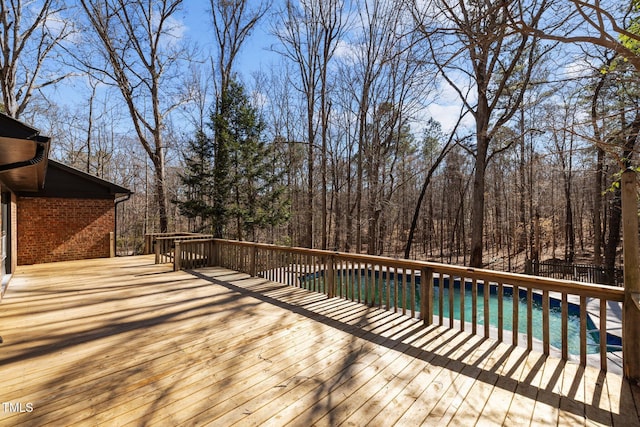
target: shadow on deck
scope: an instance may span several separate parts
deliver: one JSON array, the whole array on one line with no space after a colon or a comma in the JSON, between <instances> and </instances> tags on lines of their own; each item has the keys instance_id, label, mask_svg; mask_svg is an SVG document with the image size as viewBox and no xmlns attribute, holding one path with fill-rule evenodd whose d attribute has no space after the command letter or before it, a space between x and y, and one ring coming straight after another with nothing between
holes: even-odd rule
<instances>
[{"instance_id":1,"label":"shadow on deck","mask_svg":"<svg viewBox=\"0 0 640 427\"><path fill-rule=\"evenodd\" d=\"M0 425L30 424L189 425L193 424L240 425L351 425L490 424L569 424L638 425L639 389L614 373L606 373L462 332L434 326L425 327L420 321L395 313L286 286L220 268L173 272L168 266L154 265L149 256L38 265L20 268L0 305L0 334L5 341L0 346Z\"/></svg>"}]
</instances>

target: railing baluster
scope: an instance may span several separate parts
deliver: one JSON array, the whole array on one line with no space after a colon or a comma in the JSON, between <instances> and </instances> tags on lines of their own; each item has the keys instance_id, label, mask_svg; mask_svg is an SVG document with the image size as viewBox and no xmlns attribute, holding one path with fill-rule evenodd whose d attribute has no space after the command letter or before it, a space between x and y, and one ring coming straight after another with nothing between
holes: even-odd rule
<instances>
[{"instance_id":1,"label":"railing baluster","mask_svg":"<svg viewBox=\"0 0 640 427\"><path fill-rule=\"evenodd\" d=\"M350 294L349 298L352 302L356 300L355 289L355 279L354 262L352 261L347 263L349 275L348 286L348 291Z\"/></svg>"},{"instance_id":2,"label":"railing baluster","mask_svg":"<svg viewBox=\"0 0 640 427\"><path fill-rule=\"evenodd\" d=\"M449 326L452 330L454 326L454 317L455 319L454 312L455 314L454 307L455 284L455 279L452 275L452 277L450 277L449 288ZM461 276L461 280L463 279Z\"/></svg>"},{"instance_id":3,"label":"railing baluster","mask_svg":"<svg viewBox=\"0 0 640 427\"><path fill-rule=\"evenodd\" d=\"M341 291L344 299L350 299L350 292L349 290L351 279L350 267L348 259L343 259L342 268L343 272L342 291Z\"/></svg>"},{"instance_id":4,"label":"railing baluster","mask_svg":"<svg viewBox=\"0 0 640 427\"><path fill-rule=\"evenodd\" d=\"M398 313L399 299L399 283L397 269L394 268L393 273L393 295L392 302L394 313Z\"/></svg>"},{"instance_id":5,"label":"railing baluster","mask_svg":"<svg viewBox=\"0 0 640 427\"><path fill-rule=\"evenodd\" d=\"M298 257L298 253L292 252L294 253L288 253L288 262L286 266L285 273L288 286L297 287L297 281L296 279L297 275Z\"/></svg>"},{"instance_id":6,"label":"railing baluster","mask_svg":"<svg viewBox=\"0 0 640 427\"><path fill-rule=\"evenodd\" d=\"M274 249L272 250L273 254L273 281L276 282L280 282L279 273L279 267L280 263L279 256L280 255L278 251Z\"/></svg>"},{"instance_id":7,"label":"railing baluster","mask_svg":"<svg viewBox=\"0 0 640 427\"><path fill-rule=\"evenodd\" d=\"M415 319L415 309L416 301L415 297L416 279L416 270L412 269L410 271L411 276L410 279L409 287L410 285L410 293L409 297L410 299L409 303L411 308L411 317Z\"/></svg>"},{"instance_id":8,"label":"railing baluster","mask_svg":"<svg viewBox=\"0 0 640 427\"><path fill-rule=\"evenodd\" d=\"M528 287L527 290L527 349L532 351L533 345L533 334L532 321L533 295L533 291L531 287Z\"/></svg>"},{"instance_id":9,"label":"railing baluster","mask_svg":"<svg viewBox=\"0 0 640 427\"><path fill-rule=\"evenodd\" d=\"M503 319L504 301L504 290L502 282L498 282L497 287L498 311L498 341L503 343L504 317Z\"/></svg>"},{"instance_id":10,"label":"railing baluster","mask_svg":"<svg viewBox=\"0 0 640 427\"><path fill-rule=\"evenodd\" d=\"M477 303L478 297L478 289L477 280L474 276L471 283L472 301L472 333L475 334L477 333L477 313L478 307Z\"/></svg>"},{"instance_id":11,"label":"railing baluster","mask_svg":"<svg viewBox=\"0 0 640 427\"><path fill-rule=\"evenodd\" d=\"M512 308L512 345L517 347L519 339L519 289L518 285L514 284L512 286L512 299L513 303Z\"/></svg>"},{"instance_id":12,"label":"railing baluster","mask_svg":"<svg viewBox=\"0 0 640 427\"><path fill-rule=\"evenodd\" d=\"M371 294L369 285L370 283L369 279L370 275L369 264L365 262L362 272L362 283L364 295L363 296L363 302L366 306L370 304L370 296Z\"/></svg>"},{"instance_id":13,"label":"railing baluster","mask_svg":"<svg viewBox=\"0 0 640 427\"><path fill-rule=\"evenodd\" d=\"M600 354L601 370L606 371L607 369L607 364L608 360L607 355L607 309L606 311L607 304L606 300L602 298L599 299L599 304L600 320L599 325L600 329L599 334L599 346Z\"/></svg>"},{"instance_id":14,"label":"railing baluster","mask_svg":"<svg viewBox=\"0 0 640 427\"><path fill-rule=\"evenodd\" d=\"M338 262L339 274L338 292L337 293L340 298L345 298L344 288L346 279L345 280L346 275L345 270L345 263L344 259L340 259L339 264Z\"/></svg>"},{"instance_id":15,"label":"railing baluster","mask_svg":"<svg viewBox=\"0 0 640 427\"><path fill-rule=\"evenodd\" d=\"M355 302L362 303L363 299L362 293L360 289L361 287L360 266L359 262L351 261L352 267L352 282L353 296Z\"/></svg>"},{"instance_id":16,"label":"railing baluster","mask_svg":"<svg viewBox=\"0 0 640 427\"><path fill-rule=\"evenodd\" d=\"M587 328L587 322L586 297L580 296L580 366L586 366L587 352L586 340Z\"/></svg>"},{"instance_id":17,"label":"railing baluster","mask_svg":"<svg viewBox=\"0 0 640 427\"><path fill-rule=\"evenodd\" d=\"M550 349L549 314L549 291L543 289L542 298L542 306L543 312L542 316L543 338L543 354L548 355L550 354Z\"/></svg>"},{"instance_id":18,"label":"railing baluster","mask_svg":"<svg viewBox=\"0 0 640 427\"><path fill-rule=\"evenodd\" d=\"M390 311L391 305L390 307L391 301L391 295L390 276L389 278L390 270L389 268L386 264L384 267L384 276L383 283L386 289L386 293L385 308Z\"/></svg>"},{"instance_id":19,"label":"railing baluster","mask_svg":"<svg viewBox=\"0 0 640 427\"><path fill-rule=\"evenodd\" d=\"M363 265L361 261L358 261L356 274L357 274L358 299L358 302L365 304L366 302L366 278L365 274L366 270L366 265Z\"/></svg>"},{"instance_id":20,"label":"railing baluster","mask_svg":"<svg viewBox=\"0 0 640 427\"><path fill-rule=\"evenodd\" d=\"M490 335L490 310L489 306L490 288L490 283L486 279L483 283L484 308L484 335L487 339Z\"/></svg>"},{"instance_id":21,"label":"railing baluster","mask_svg":"<svg viewBox=\"0 0 640 427\"><path fill-rule=\"evenodd\" d=\"M420 292L421 304L420 315L421 315L425 324L430 326L433 322L433 303L434 281L434 275L432 269L423 268L421 272L421 294Z\"/></svg>"},{"instance_id":22,"label":"railing baluster","mask_svg":"<svg viewBox=\"0 0 640 427\"><path fill-rule=\"evenodd\" d=\"M439 286L438 284L439 291L438 289L439 294L438 298L439 310L439 325L442 326L444 325L444 319L443 321L444 311L444 277L442 273L439 273Z\"/></svg>"},{"instance_id":23,"label":"railing baluster","mask_svg":"<svg viewBox=\"0 0 640 427\"><path fill-rule=\"evenodd\" d=\"M401 294L402 300L402 314L405 315L407 314L407 269L403 267L402 272L402 296Z\"/></svg>"},{"instance_id":24,"label":"railing baluster","mask_svg":"<svg viewBox=\"0 0 640 427\"><path fill-rule=\"evenodd\" d=\"M567 294L566 292L562 292L562 302L561 311L560 315L562 319L562 360L569 360L569 306Z\"/></svg>"},{"instance_id":25,"label":"railing baluster","mask_svg":"<svg viewBox=\"0 0 640 427\"><path fill-rule=\"evenodd\" d=\"M309 273L310 255L306 253L305 257L304 266L304 282L303 286L305 289L309 289Z\"/></svg>"},{"instance_id":26,"label":"railing baluster","mask_svg":"<svg viewBox=\"0 0 640 427\"><path fill-rule=\"evenodd\" d=\"M381 264L376 263L374 270L374 301L373 306L380 308L382 307L382 302L384 298L383 294L382 279L382 268Z\"/></svg>"},{"instance_id":27,"label":"railing baluster","mask_svg":"<svg viewBox=\"0 0 640 427\"><path fill-rule=\"evenodd\" d=\"M315 254L312 258L314 275L313 276L313 288L312 286L313 291L317 291L318 287L318 283L320 274L320 266L318 260L318 258Z\"/></svg>"},{"instance_id":28,"label":"railing baluster","mask_svg":"<svg viewBox=\"0 0 640 427\"><path fill-rule=\"evenodd\" d=\"M374 304L375 307L377 305L378 308L382 308L385 296L384 295L383 275L382 264L376 264L375 280L374 281L375 285L376 301Z\"/></svg>"}]
</instances>

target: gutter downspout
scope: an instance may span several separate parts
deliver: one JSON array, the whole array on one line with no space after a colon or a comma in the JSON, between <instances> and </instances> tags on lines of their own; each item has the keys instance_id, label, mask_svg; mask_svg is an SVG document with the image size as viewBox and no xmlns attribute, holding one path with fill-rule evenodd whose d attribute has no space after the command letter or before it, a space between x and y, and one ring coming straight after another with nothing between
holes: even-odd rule
<instances>
[{"instance_id":1,"label":"gutter downspout","mask_svg":"<svg viewBox=\"0 0 640 427\"><path fill-rule=\"evenodd\" d=\"M114 210L115 208L114 217L114 255L117 256L117 226L118 222L117 217L117 209L119 204L126 201L130 199L132 193L130 193L118 199L115 199Z\"/></svg>"}]
</instances>

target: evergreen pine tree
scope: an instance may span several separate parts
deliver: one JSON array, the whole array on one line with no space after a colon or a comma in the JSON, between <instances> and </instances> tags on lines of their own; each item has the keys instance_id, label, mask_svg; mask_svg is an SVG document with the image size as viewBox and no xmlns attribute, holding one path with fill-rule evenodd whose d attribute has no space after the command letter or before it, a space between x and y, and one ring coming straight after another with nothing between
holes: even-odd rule
<instances>
[{"instance_id":1,"label":"evergreen pine tree","mask_svg":"<svg viewBox=\"0 0 640 427\"><path fill-rule=\"evenodd\" d=\"M216 117L217 129L223 129L226 152L228 156L228 172L226 176L229 184L226 208L228 212L228 218L237 238L255 240L257 230L283 223L287 218L287 202L285 198L284 186L280 184L280 176L277 172L272 146L266 143L262 135L265 125L246 95L243 86L233 80L227 92L226 117Z\"/></svg>"}]
</instances>

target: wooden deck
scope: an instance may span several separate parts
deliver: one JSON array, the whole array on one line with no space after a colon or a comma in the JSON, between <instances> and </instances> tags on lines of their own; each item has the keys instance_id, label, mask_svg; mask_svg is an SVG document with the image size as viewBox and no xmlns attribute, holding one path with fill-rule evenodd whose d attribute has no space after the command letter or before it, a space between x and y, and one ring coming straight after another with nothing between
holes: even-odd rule
<instances>
[{"instance_id":1,"label":"wooden deck","mask_svg":"<svg viewBox=\"0 0 640 427\"><path fill-rule=\"evenodd\" d=\"M209 268L193 272L173 272L168 265L153 265L153 256L145 256L40 265L20 268L0 304L0 419L0 425L275 425L373 425L450 425L639 425L640 390L617 375L577 365L443 327L425 327L416 319L270 282L220 268Z\"/></svg>"}]
</instances>

